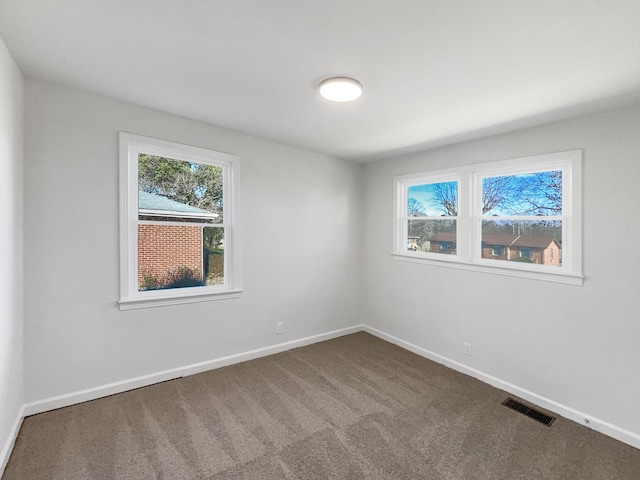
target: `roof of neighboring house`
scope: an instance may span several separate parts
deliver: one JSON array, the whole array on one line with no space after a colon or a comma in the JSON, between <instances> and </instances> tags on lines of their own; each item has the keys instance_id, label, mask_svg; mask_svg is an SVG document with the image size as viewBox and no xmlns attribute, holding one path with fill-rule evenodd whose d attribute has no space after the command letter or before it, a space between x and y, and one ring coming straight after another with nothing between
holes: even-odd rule
<instances>
[{"instance_id":1,"label":"roof of neighboring house","mask_svg":"<svg viewBox=\"0 0 640 480\"><path fill-rule=\"evenodd\" d=\"M543 249L548 247L551 243L555 243L559 246L558 240L553 237L545 236L512 235L497 234L483 234L483 244L488 245L505 246L539 248Z\"/></svg>"},{"instance_id":2,"label":"roof of neighboring house","mask_svg":"<svg viewBox=\"0 0 640 480\"><path fill-rule=\"evenodd\" d=\"M431 237L430 236L429 241L440 242L456 242L456 234L453 232L438 232Z\"/></svg>"},{"instance_id":3,"label":"roof of neighboring house","mask_svg":"<svg viewBox=\"0 0 640 480\"><path fill-rule=\"evenodd\" d=\"M150 193L139 190L138 195L139 213L152 216L177 217L200 218L214 218L219 217L219 214L186 204L172 200L164 196Z\"/></svg>"},{"instance_id":4,"label":"roof of neighboring house","mask_svg":"<svg viewBox=\"0 0 640 480\"><path fill-rule=\"evenodd\" d=\"M482 234L482 240L483 244L487 245L500 246L514 246L514 242L520 237L519 235L507 234Z\"/></svg>"},{"instance_id":5,"label":"roof of neighboring house","mask_svg":"<svg viewBox=\"0 0 640 480\"><path fill-rule=\"evenodd\" d=\"M560 244L557 239L553 237L517 235L509 234L483 234L482 241L486 245L522 247L537 248L547 248L553 242L560 246ZM439 232L428 239L433 242L456 242L456 234L452 232Z\"/></svg>"},{"instance_id":6,"label":"roof of neighboring house","mask_svg":"<svg viewBox=\"0 0 640 480\"><path fill-rule=\"evenodd\" d=\"M514 243L515 246L519 246L537 248L547 248L551 243L555 243L559 248L560 243L557 239L553 237L535 236L520 236Z\"/></svg>"}]
</instances>

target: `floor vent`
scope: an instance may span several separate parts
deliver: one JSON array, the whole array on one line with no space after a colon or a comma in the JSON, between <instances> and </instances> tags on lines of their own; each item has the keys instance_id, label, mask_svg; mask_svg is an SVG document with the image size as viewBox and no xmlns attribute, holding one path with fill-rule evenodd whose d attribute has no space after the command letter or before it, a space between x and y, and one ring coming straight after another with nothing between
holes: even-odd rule
<instances>
[{"instance_id":1,"label":"floor vent","mask_svg":"<svg viewBox=\"0 0 640 480\"><path fill-rule=\"evenodd\" d=\"M502 404L531 418L545 425L550 426L555 421L555 417L551 417L546 415L539 411L525 405L509 397Z\"/></svg>"}]
</instances>

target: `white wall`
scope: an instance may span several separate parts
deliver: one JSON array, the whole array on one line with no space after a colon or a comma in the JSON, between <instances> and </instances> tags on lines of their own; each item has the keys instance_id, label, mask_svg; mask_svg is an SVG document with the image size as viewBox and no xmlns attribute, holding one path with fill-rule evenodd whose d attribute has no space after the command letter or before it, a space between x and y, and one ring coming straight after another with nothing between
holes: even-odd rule
<instances>
[{"instance_id":1,"label":"white wall","mask_svg":"<svg viewBox=\"0 0 640 480\"><path fill-rule=\"evenodd\" d=\"M640 434L640 418L636 412L640 391L639 306L640 280L634 246L640 230L635 216L640 194L636 184L640 174L640 108L631 108L378 162L363 167L206 125L29 79L26 84L25 151L25 402L35 402L61 395L364 323L436 354L636 435ZM392 175L565 150L584 148L584 287L579 287L391 261ZM118 133L119 129L241 155L241 212L243 296L239 299L123 312L118 310ZM276 321L285 321L286 335L274 336ZM473 343L473 357L463 356L463 342Z\"/></svg>"},{"instance_id":2,"label":"white wall","mask_svg":"<svg viewBox=\"0 0 640 480\"><path fill-rule=\"evenodd\" d=\"M366 205L364 236L367 240L364 255L364 323L423 349L575 410L640 435L640 416L637 409L640 402L640 265L637 247L640 231L637 208L640 203L640 107L628 109L493 137L370 164L365 169L364 197ZM566 150L583 149L584 261L585 285L580 287L394 261L390 256L392 245L392 176L396 175ZM472 342L473 356L463 356L463 342Z\"/></svg>"},{"instance_id":3,"label":"white wall","mask_svg":"<svg viewBox=\"0 0 640 480\"><path fill-rule=\"evenodd\" d=\"M3 224L0 228L0 247L2 271L0 277L0 476L3 469L18 426L23 399L23 258L22 254L23 222L23 78L8 51L2 39L0 40L0 220Z\"/></svg>"},{"instance_id":4,"label":"white wall","mask_svg":"<svg viewBox=\"0 0 640 480\"><path fill-rule=\"evenodd\" d=\"M214 359L351 326L359 319L357 297L360 233L361 166L348 163L200 123L36 81L26 81L25 160L25 401L31 402ZM127 311L118 310L118 135L120 130L240 155L241 270L244 294L238 299ZM285 321L285 335L275 336L275 322Z\"/></svg>"}]
</instances>

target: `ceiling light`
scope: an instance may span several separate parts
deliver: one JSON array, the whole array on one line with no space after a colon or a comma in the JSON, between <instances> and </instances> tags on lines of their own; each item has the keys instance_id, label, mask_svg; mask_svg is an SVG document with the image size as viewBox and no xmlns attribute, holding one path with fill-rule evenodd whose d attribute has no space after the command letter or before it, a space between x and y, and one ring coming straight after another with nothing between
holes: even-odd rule
<instances>
[{"instance_id":1,"label":"ceiling light","mask_svg":"<svg viewBox=\"0 0 640 480\"><path fill-rule=\"evenodd\" d=\"M319 85L319 91L322 97L333 102L349 102L358 99L362 94L363 88L361 83L354 79L346 77L333 77L323 80Z\"/></svg>"}]
</instances>

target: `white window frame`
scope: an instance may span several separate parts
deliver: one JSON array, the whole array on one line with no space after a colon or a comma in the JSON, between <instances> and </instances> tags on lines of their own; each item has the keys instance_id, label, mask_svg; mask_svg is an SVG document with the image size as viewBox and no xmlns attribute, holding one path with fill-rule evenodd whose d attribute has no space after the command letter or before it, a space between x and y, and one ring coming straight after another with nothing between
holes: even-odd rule
<instances>
[{"instance_id":1,"label":"white window frame","mask_svg":"<svg viewBox=\"0 0 640 480\"><path fill-rule=\"evenodd\" d=\"M239 264L238 172L239 158L234 155L133 134L119 132L120 156L120 291L119 308L123 310L236 298L241 295ZM224 244L225 248L224 263L225 272L223 285L138 291L138 157L141 153L221 167L223 171L223 223L215 225L224 228Z\"/></svg>"},{"instance_id":2,"label":"white window frame","mask_svg":"<svg viewBox=\"0 0 640 480\"><path fill-rule=\"evenodd\" d=\"M568 151L466 166L449 169L411 174L394 177L394 208L392 257L396 260L503 275L548 281L572 285L583 285L582 262L582 150ZM481 258L481 230L483 217L481 210L482 177L488 177L531 173L554 170L562 170L562 215L557 218L562 221L562 266L556 266L520 263ZM458 180L458 212L457 221L457 255L445 255L432 252L411 251L406 248L408 218L407 214L408 190L410 186ZM529 217L518 217L528 221Z\"/></svg>"}]
</instances>

